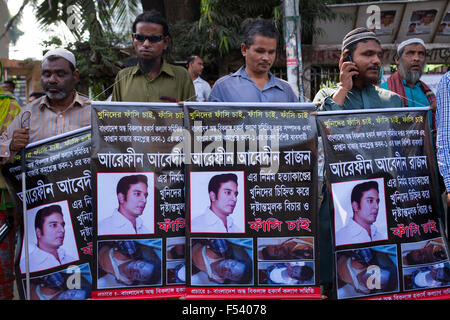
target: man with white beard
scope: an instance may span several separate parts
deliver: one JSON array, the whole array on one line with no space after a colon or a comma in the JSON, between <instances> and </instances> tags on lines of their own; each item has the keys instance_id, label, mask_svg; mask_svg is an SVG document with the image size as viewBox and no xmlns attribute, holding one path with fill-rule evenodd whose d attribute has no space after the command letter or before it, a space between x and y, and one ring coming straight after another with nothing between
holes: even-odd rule
<instances>
[{"instance_id":1,"label":"man with white beard","mask_svg":"<svg viewBox=\"0 0 450 320\"><path fill-rule=\"evenodd\" d=\"M79 72L76 68L76 63L75 56L69 51L63 48L58 48L48 51L44 56L42 62L41 83L42 87L45 92L44 96L31 102L25 107L22 108L20 112L8 126L6 131L0 137L0 158L3 163L13 159L16 153L28 144L37 141L72 131L79 128L85 127L90 125L91 115L91 106L88 102L88 98L77 92L76 87L79 81Z\"/></svg>"},{"instance_id":2,"label":"man with white beard","mask_svg":"<svg viewBox=\"0 0 450 320\"><path fill-rule=\"evenodd\" d=\"M391 75L387 80L387 81L381 84L382 88L390 90L400 95L406 107L420 107L431 106L434 111L436 107L436 101L434 93L432 91L424 82L420 81L426 62L426 48L423 40L418 38L411 38L400 43L397 49L397 56L395 57L395 61L398 67L396 72ZM435 129L434 124L432 129Z\"/></svg>"}]
</instances>

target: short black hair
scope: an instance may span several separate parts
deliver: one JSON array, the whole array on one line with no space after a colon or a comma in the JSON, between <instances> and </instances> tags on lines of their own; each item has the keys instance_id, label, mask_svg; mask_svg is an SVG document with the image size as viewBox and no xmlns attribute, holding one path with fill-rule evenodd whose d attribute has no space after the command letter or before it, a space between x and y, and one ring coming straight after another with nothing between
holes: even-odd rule
<instances>
[{"instance_id":1,"label":"short black hair","mask_svg":"<svg viewBox=\"0 0 450 320\"><path fill-rule=\"evenodd\" d=\"M60 205L52 205L45 207L38 210L36 215L35 218L35 229L40 229L42 232L42 227L44 223L45 218L49 216L54 213L58 213L62 215L63 217L62 209Z\"/></svg>"},{"instance_id":2,"label":"short black hair","mask_svg":"<svg viewBox=\"0 0 450 320\"><path fill-rule=\"evenodd\" d=\"M137 183L141 182L145 184L148 188L148 180L147 176L142 174L137 174L139 175L135 175L125 176L120 179L117 185L116 192L117 194L121 193L125 196L125 200L126 199L128 191L131 185L137 184Z\"/></svg>"},{"instance_id":3,"label":"short black hair","mask_svg":"<svg viewBox=\"0 0 450 320\"><path fill-rule=\"evenodd\" d=\"M379 192L378 183L375 181L366 181L368 182L361 183L355 186L354 187L351 194L351 203L356 202L360 205L360 202L363 195L363 192L365 192L369 190L374 189L378 192Z\"/></svg>"},{"instance_id":4,"label":"short black hair","mask_svg":"<svg viewBox=\"0 0 450 320\"><path fill-rule=\"evenodd\" d=\"M258 19L249 23L244 29L244 37L243 42L248 49L254 42L254 36L258 35L270 38L276 39L278 44L278 33L276 28L274 24L266 20L262 19Z\"/></svg>"},{"instance_id":5,"label":"short black hair","mask_svg":"<svg viewBox=\"0 0 450 320\"><path fill-rule=\"evenodd\" d=\"M308 266L303 266L302 265L301 270L298 280L305 281L311 280L314 275L314 272L312 268Z\"/></svg>"},{"instance_id":6,"label":"short black hair","mask_svg":"<svg viewBox=\"0 0 450 320\"><path fill-rule=\"evenodd\" d=\"M3 84L9 84L13 89L14 92L16 86L14 81L12 80L7 80L3 82L5 83Z\"/></svg>"},{"instance_id":7,"label":"short black hair","mask_svg":"<svg viewBox=\"0 0 450 320\"><path fill-rule=\"evenodd\" d=\"M187 65L188 67L190 63L194 61L197 57L200 57L197 55L192 55L188 57L187 60Z\"/></svg>"},{"instance_id":8,"label":"short black hair","mask_svg":"<svg viewBox=\"0 0 450 320\"><path fill-rule=\"evenodd\" d=\"M139 22L143 22L159 24L163 27L163 35L166 36L170 36L169 31L168 25L166 20L162 15L161 13L155 10L150 10L152 11L146 11L138 15L135 20L132 26L132 32L135 33L136 31L136 27Z\"/></svg>"},{"instance_id":9,"label":"short black hair","mask_svg":"<svg viewBox=\"0 0 450 320\"><path fill-rule=\"evenodd\" d=\"M225 173L227 174L222 174L213 176L210 180L208 186L208 192L209 194L212 190L216 196L218 192L222 183L225 183L229 181L234 181L237 185L238 183L237 175L233 173Z\"/></svg>"}]
</instances>

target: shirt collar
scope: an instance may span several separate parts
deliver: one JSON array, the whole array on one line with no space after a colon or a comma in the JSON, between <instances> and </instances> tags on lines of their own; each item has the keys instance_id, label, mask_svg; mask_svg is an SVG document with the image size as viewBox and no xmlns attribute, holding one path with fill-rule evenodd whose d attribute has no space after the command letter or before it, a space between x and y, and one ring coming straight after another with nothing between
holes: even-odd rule
<instances>
[{"instance_id":1,"label":"shirt collar","mask_svg":"<svg viewBox=\"0 0 450 320\"><path fill-rule=\"evenodd\" d=\"M415 87L420 87L420 80L416 82L414 86ZM406 86L407 86L406 80L404 79L402 79L402 81L405 87Z\"/></svg>"},{"instance_id":2,"label":"shirt collar","mask_svg":"<svg viewBox=\"0 0 450 320\"><path fill-rule=\"evenodd\" d=\"M240 77L242 78L250 81L253 82L253 81L247 73L245 69L245 65L243 66L241 66L235 73L231 74L231 76L236 77ZM268 73L269 77L269 81L268 82L265 86L264 89L272 87L276 87L275 86L281 89L283 88L275 81L275 77L269 70Z\"/></svg>"},{"instance_id":3,"label":"shirt collar","mask_svg":"<svg viewBox=\"0 0 450 320\"><path fill-rule=\"evenodd\" d=\"M45 108L51 109L51 107L49 99L47 95L44 95L38 102L41 110ZM70 105L67 107L72 106L78 106L82 107L85 101L84 101L78 93L79 92L75 91L75 95L74 99Z\"/></svg>"},{"instance_id":4,"label":"shirt collar","mask_svg":"<svg viewBox=\"0 0 450 320\"><path fill-rule=\"evenodd\" d=\"M212 210L211 210L209 206L206 211L205 224L208 225L213 225L218 224L223 225L223 223ZM227 217L227 227L229 228L233 225L233 221L232 217L228 216Z\"/></svg>"},{"instance_id":5,"label":"shirt collar","mask_svg":"<svg viewBox=\"0 0 450 320\"><path fill-rule=\"evenodd\" d=\"M163 62L159 73L158 76L163 72L172 77L175 77L175 75L172 69L168 63L163 58ZM144 74L140 68L138 63L136 66L135 65L131 71L132 76L133 75L140 74Z\"/></svg>"},{"instance_id":6,"label":"shirt collar","mask_svg":"<svg viewBox=\"0 0 450 320\"><path fill-rule=\"evenodd\" d=\"M38 265L42 264L48 259L56 259L53 255L41 249L36 245L34 249L38 255L36 255L35 254L34 259L39 259L39 261L35 261L35 264ZM57 250L58 257L61 264L65 257L65 253L64 249L60 247Z\"/></svg>"},{"instance_id":7,"label":"shirt collar","mask_svg":"<svg viewBox=\"0 0 450 320\"><path fill-rule=\"evenodd\" d=\"M119 212L118 209L115 209L115 210L112 217L113 217L113 223L115 227L120 228L126 225L128 225L132 227L133 229L132 223ZM136 230L140 230L141 226L142 228L143 223L142 219L139 217L137 217L136 220Z\"/></svg>"},{"instance_id":8,"label":"shirt collar","mask_svg":"<svg viewBox=\"0 0 450 320\"><path fill-rule=\"evenodd\" d=\"M353 225L353 227L359 231L358 234L364 233L365 234L368 236L369 236L366 230L367 229L365 229L351 218L349 221L349 223ZM373 224L371 224L371 238L373 239L375 234L377 231L376 226Z\"/></svg>"}]
</instances>

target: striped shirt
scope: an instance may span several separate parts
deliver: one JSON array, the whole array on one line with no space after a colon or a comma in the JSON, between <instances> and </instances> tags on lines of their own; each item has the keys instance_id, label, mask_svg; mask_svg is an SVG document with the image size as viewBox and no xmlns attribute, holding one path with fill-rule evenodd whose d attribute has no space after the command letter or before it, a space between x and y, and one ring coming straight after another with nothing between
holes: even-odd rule
<instances>
[{"instance_id":1,"label":"striped shirt","mask_svg":"<svg viewBox=\"0 0 450 320\"><path fill-rule=\"evenodd\" d=\"M436 114L437 138L436 144L437 150L437 160L440 172L444 180L447 192L450 192L450 71L448 71L441 79L438 85L436 96L437 105Z\"/></svg>"},{"instance_id":2,"label":"striped shirt","mask_svg":"<svg viewBox=\"0 0 450 320\"><path fill-rule=\"evenodd\" d=\"M4 161L11 160L16 155L9 148L15 130L21 127L22 114L27 111L31 112L29 124L29 139L28 143L32 143L41 140L68 132L84 127L89 126L91 122L91 105L87 103L88 98L76 93L74 100L63 112L52 108L46 95L30 103L25 107L23 107L21 111L8 126L6 131L0 137L0 157Z\"/></svg>"}]
</instances>

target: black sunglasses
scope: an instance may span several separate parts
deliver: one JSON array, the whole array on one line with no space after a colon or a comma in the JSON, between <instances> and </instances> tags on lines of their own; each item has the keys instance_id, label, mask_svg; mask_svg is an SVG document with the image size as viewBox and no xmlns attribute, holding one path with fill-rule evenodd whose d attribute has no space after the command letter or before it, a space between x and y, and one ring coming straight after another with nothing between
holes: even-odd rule
<instances>
[{"instance_id":1,"label":"black sunglasses","mask_svg":"<svg viewBox=\"0 0 450 320\"><path fill-rule=\"evenodd\" d=\"M164 40L165 36L163 35L149 35L149 36L137 33L133 33L133 35L134 39L140 42L145 42L145 40L149 40L150 43L156 43L161 41Z\"/></svg>"}]
</instances>

